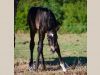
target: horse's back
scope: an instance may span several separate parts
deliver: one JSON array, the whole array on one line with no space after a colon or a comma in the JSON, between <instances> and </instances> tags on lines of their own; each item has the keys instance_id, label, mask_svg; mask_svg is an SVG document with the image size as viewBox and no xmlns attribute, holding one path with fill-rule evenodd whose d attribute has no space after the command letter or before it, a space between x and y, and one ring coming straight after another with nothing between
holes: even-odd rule
<instances>
[{"instance_id":1,"label":"horse's back","mask_svg":"<svg viewBox=\"0 0 100 75\"><path fill-rule=\"evenodd\" d=\"M46 31L52 29L57 26L55 17L54 16L54 15L51 10L47 9L48 8L36 7L31 7L28 14L28 18L29 26L30 24L32 28L33 27L35 29L40 30L41 29Z\"/></svg>"}]
</instances>

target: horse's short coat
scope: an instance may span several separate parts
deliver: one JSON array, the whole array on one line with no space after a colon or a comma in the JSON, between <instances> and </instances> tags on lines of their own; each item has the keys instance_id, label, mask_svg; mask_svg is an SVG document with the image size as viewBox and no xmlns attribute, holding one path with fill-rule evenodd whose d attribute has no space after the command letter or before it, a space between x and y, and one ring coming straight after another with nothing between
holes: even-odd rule
<instances>
[{"instance_id":1,"label":"horse's short coat","mask_svg":"<svg viewBox=\"0 0 100 75\"><path fill-rule=\"evenodd\" d=\"M58 55L61 67L62 67L63 71L67 71L66 70L64 66L64 62L63 64L62 58L60 53L60 49L57 41L58 36L57 35L57 31L59 26L58 25L55 17L51 10L47 9L48 8L36 7L31 7L29 10L27 18L27 23L29 24L30 30L30 59L29 66L32 67L33 67L33 50L35 45L34 38L36 32L38 32L39 37L38 46L38 53L36 63L35 69L37 70L39 65L39 59L41 55L41 58L43 69L45 69L45 66L43 52L43 41L45 37L45 33L47 33L47 37L49 44L49 45L51 48L52 52L56 52Z\"/></svg>"}]
</instances>

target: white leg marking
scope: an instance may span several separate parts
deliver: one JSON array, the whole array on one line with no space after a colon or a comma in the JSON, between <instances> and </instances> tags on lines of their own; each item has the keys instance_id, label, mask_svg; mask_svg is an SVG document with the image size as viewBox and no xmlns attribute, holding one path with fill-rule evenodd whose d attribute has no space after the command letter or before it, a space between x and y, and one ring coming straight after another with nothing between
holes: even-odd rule
<instances>
[{"instance_id":1,"label":"white leg marking","mask_svg":"<svg viewBox=\"0 0 100 75\"><path fill-rule=\"evenodd\" d=\"M62 68L65 73L66 71L65 64L64 63L60 63L60 65Z\"/></svg>"},{"instance_id":2,"label":"white leg marking","mask_svg":"<svg viewBox=\"0 0 100 75\"><path fill-rule=\"evenodd\" d=\"M29 71L32 72L33 68L34 67L29 67Z\"/></svg>"},{"instance_id":3,"label":"white leg marking","mask_svg":"<svg viewBox=\"0 0 100 75\"><path fill-rule=\"evenodd\" d=\"M49 35L53 37L54 35L54 34L50 32Z\"/></svg>"}]
</instances>

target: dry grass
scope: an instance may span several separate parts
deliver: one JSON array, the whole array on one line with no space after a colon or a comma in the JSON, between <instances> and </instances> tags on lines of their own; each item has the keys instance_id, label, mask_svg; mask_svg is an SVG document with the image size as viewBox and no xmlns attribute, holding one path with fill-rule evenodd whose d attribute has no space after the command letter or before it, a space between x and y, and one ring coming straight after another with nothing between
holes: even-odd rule
<instances>
[{"instance_id":1,"label":"dry grass","mask_svg":"<svg viewBox=\"0 0 100 75\"><path fill-rule=\"evenodd\" d=\"M25 61L21 62L23 61L20 59L17 61L16 62L14 65L14 74L17 75L87 75L87 69L86 65L82 66L83 65L78 65L73 67L73 66L68 67L66 72L64 72L60 69L59 65L46 65L46 69L47 67L46 71L42 71L41 69L41 65L39 68L38 72L37 72L33 70L34 71L29 71L28 68L28 63Z\"/></svg>"}]
</instances>

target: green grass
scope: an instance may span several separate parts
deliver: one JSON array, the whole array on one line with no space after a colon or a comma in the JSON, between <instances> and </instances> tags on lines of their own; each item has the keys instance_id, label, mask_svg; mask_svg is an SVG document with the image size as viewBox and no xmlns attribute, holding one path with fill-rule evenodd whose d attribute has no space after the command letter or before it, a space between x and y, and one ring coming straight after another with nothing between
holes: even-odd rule
<instances>
[{"instance_id":1,"label":"green grass","mask_svg":"<svg viewBox=\"0 0 100 75\"><path fill-rule=\"evenodd\" d=\"M81 34L61 34L63 35L59 34L58 35L58 40L62 56L63 57L72 57L70 56L75 57L87 57L87 34L85 33ZM30 52L29 47L29 43L30 37L28 33L24 34L23 33L20 33L16 34L16 46L14 50L14 58L17 59L21 58L22 59L29 60L30 55L28 54L30 54L29 50ZM52 59L57 57L57 54L56 53L52 54L52 52L50 50L49 46L46 44L48 44L47 37L45 37L44 44L44 51L43 49L45 59L48 60L54 60ZM35 40L36 45L35 43L34 53L33 56L34 54L34 59L36 59L37 55L37 48L38 36L36 33ZM27 42L26 44L22 44L25 42Z\"/></svg>"}]
</instances>

